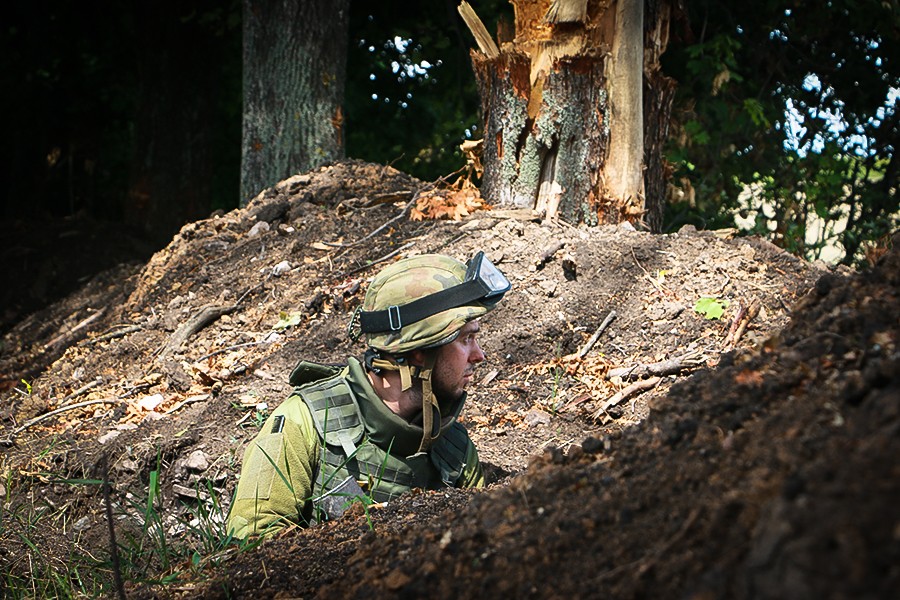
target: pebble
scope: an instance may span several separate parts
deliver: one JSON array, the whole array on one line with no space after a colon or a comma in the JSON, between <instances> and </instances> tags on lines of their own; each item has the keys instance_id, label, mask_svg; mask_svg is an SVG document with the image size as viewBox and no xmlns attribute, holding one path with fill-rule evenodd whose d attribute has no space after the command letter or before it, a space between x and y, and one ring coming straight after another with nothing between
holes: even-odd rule
<instances>
[{"instance_id":1,"label":"pebble","mask_svg":"<svg viewBox=\"0 0 900 600\"><path fill-rule=\"evenodd\" d=\"M247 236L252 238L257 236L264 232L270 231L270 226L268 222L264 221L259 221L248 232Z\"/></svg>"},{"instance_id":2,"label":"pebble","mask_svg":"<svg viewBox=\"0 0 900 600\"><path fill-rule=\"evenodd\" d=\"M97 439L100 444L104 444L114 439L119 436L121 432L117 430L111 430L106 433L102 435Z\"/></svg>"},{"instance_id":3,"label":"pebble","mask_svg":"<svg viewBox=\"0 0 900 600\"><path fill-rule=\"evenodd\" d=\"M204 471L209 467L208 456L201 450L196 450L187 457L185 463L185 467L190 470L197 471Z\"/></svg>"}]
</instances>

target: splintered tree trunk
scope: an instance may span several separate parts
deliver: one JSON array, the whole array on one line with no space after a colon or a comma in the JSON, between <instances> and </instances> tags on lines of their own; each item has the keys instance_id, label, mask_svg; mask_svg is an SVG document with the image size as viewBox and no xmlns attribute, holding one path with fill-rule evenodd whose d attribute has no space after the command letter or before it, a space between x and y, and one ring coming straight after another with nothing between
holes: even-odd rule
<instances>
[{"instance_id":1,"label":"splintered tree trunk","mask_svg":"<svg viewBox=\"0 0 900 600\"><path fill-rule=\"evenodd\" d=\"M550 218L560 217L570 222L592 224L642 221L648 212L644 190L661 186L644 184L645 166L652 164L654 177L663 174L660 143L661 122L668 123L668 114L645 114L648 106L654 111L660 102L645 102L645 72L649 69L657 73L660 50L644 53L645 31L668 31L668 12L658 11L652 14L666 22L644 23L644 2L635 0L511 0L515 10L514 36L496 46L466 2L459 9L478 41L479 49L471 54L482 103L484 122L484 174L481 191L488 200L499 205L536 208ZM645 140L659 156L645 157ZM645 132L645 122L653 123L652 134Z\"/></svg>"},{"instance_id":2,"label":"splintered tree trunk","mask_svg":"<svg viewBox=\"0 0 900 600\"><path fill-rule=\"evenodd\" d=\"M262 190L298 172L303 172L343 157L342 106L346 76L349 0L244 0L243 20L244 30L244 102L241 183L241 203L245 204Z\"/></svg>"}]
</instances>

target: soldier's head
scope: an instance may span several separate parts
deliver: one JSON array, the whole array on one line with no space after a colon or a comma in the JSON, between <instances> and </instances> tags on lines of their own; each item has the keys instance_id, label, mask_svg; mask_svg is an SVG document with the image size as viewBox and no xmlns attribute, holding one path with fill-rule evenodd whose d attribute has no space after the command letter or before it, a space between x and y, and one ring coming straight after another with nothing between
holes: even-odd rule
<instances>
[{"instance_id":1,"label":"soldier's head","mask_svg":"<svg viewBox=\"0 0 900 600\"><path fill-rule=\"evenodd\" d=\"M423 446L430 445L429 426L433 423L428 406L433 405L439 421L441 413L457 412L463 389L471 380L473 366L485 358L475 338L479 327L477 319L493 309L511 287L510 281L486 258L483 252L479 252L465 264L447 256L431 254L403 259L382 270L371 283L362 306L350 327L358 322L359 332L366 336L367 350L366 363L369 368L399 371L404 391L412 387L414 379L421 379L423 392L423 420L426 431ZM435 423L435 432L439 435L439 423ZM432 386L439 397L440 405L432 390Z\"/></svg>"}]
</instances>

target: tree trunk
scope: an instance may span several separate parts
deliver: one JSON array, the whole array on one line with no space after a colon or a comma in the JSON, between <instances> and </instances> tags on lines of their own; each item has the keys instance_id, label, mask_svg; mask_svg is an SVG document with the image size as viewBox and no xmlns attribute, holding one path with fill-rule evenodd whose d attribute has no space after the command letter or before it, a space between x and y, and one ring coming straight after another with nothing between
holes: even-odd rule
<instances>
[{"instance_id":1,"label":"tree trunk","mask_svg":"<svg viewBox=\"0 0 900 600\"><path fill-rule=\"evenodd\" d=\"M343 98L346 75L349 0L244 0L244 93L241 186L241 204L245 204L262 190L298 172L303 172L343 157L341 102Z\"/></svg>"},{"instance_id":2,"label":"tree trunk","mask_svg":"<svg viewBox=\"0 0 900 600\"><path fill-rule=\"evenodd\" d=\"M472 50L472 60L482 102L485 135L482 195L495 204L534 208L550 218L560 217L570 222L594 224L644 221L647 206L656 206L657 198L645 205L644 189L665 190L658 181L645 181L645 176L661 177L665 172L661 151L671 98L660 100L668 88L657 81L648 86L644 73L658 73L658 59L665 45L645 54L645 38L663 42L668 28L667 11L648 12L655 22L645 22L643 2L620 0L589 2L585 0L511 0L515 10L515 38L500 45L499 52L478 35L480 51ZM471 28L472 19L467 6L460 8ZM652 172L645 173L645 166L653 166Z\"/></svg>"}]
</instances>

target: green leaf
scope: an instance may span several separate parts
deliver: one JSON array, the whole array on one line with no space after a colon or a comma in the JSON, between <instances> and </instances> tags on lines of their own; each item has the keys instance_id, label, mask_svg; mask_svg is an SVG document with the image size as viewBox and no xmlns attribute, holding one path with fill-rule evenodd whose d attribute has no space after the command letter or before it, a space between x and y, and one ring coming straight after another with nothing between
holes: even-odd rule
<instances>
[{"instance_id":1,"label":"green leaf","mask_svg":"<svg viewBox=\"0 0 900 600\"><path fill-rule=\"evenodd\" d=\"M724 308L728 306L728 300L720 300L714 297L702 297L697 301L693 307L694 311L702 315L707 319L714 320L719 319L724 313Z\"/></svg>"},{"instance_id":2,"label":"green leaf","mask_svg":"<svg viewBox=\"0 0 900 600\"><path fill-rule=\"evenodd\" d=\"M279 322L272 328L277 331L281 331L293 326L299 325L303 318L303 313L299 312L288 313L283 311L279 313Z\"/></svg>"}]
</instances>

